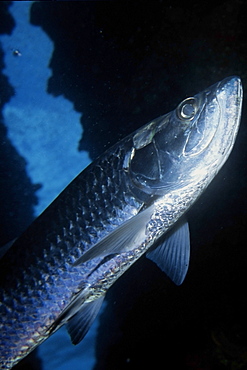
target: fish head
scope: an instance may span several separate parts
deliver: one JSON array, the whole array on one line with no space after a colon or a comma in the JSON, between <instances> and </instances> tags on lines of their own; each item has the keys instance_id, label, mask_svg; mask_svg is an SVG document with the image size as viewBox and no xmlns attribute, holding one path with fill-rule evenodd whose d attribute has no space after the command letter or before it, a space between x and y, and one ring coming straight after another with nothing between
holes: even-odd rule
<instances>
[{"instance_id":1,"label":"fish head","mask_svg":"<svg viewBox=\"0 0 247 370\"><path fill-rule=\"evenodd\" d=\"M240 79L234 76L225 79L193 97L187 98L180 103L175 110L151 122L133 136L133 150L129 164L129 174L133 184L146 193L162 195L174 188L178 189L198 183L208 184L220 169L228 157L234 144L240 122L242 101L242 87Z\"/></svg>"}]
</instances>

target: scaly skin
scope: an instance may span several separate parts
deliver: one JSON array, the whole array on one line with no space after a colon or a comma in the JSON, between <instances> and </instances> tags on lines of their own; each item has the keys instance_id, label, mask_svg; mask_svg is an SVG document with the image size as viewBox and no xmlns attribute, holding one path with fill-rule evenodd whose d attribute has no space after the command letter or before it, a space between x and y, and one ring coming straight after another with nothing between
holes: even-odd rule
<instances>
[{"instance_id":1,"label":"scaly skin","mask_svg":"<svg viewBox=\"0 0 247 370\"><path fill-rule=\"evenodd\" d=\"M76 313L80 308L104 295L107 289L185 213L212 180L227 158L235 141L240 119L242 96L241 84L239 78L233 77L224 80L192 98L181 103L176 110L155 120L116 144L76 177L54 201L15 242L0 262L0 369L9 369L17 363ZM132 234L132 223L137 236L125 241L120 232ZM107 237L102 253L102 244ZM84 260L86 254L92 257Z\"/></svg>"}]
</instances>

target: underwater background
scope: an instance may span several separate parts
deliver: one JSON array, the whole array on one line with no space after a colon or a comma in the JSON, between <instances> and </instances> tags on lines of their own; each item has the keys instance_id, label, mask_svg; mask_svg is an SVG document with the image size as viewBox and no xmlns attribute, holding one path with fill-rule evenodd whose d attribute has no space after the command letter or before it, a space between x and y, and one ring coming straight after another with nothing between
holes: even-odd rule
<instances>
[{"instance_id":1,"label":"underwater background","mask_svg":"<svg viewBox=\"0 0 247 370\"><path fill-rule=\"evenodd\" d=\"M230 75L239 75L242 80L245 95L247 76L247 8L244 0L218 1L155 1L150 2L134 1L104 1L0 2L0 243L1 247L18 236L79 172L112 144L152 119L170 111L183 99L201 91L210 85ZM246 105L244 100L240 130L231 156L213 182L188 214L191 236L191 260L188 274L183 284L178 288L150 261L143 257L115 283L106 296L106 303L86 337L77 347L72 345L64 327L58 331L29 356L17 365L15 369L74 370L110 370L135 369L142 366L166 369L247 369L247 253L246 240L247 218L247 148Z\"/></svg>"}]
</instances>

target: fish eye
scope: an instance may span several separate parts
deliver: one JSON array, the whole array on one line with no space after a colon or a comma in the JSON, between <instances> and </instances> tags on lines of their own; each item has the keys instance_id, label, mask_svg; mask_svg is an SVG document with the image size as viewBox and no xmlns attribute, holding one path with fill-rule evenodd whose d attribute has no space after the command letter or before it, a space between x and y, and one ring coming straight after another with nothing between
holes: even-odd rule
<instances>
[{"instance_id":1,"label":"fish eye","mask_svg":"<svg viewBox=\"0 0 247 370\"><path fill-rule=\"evenodd\" d=\"M190 98L187 98L180 103L177 108L177 114L179 119L189 121L193 119L197 111L198 106L197 105L197 100L194 98Z\"/></svg>"}]
</instances>

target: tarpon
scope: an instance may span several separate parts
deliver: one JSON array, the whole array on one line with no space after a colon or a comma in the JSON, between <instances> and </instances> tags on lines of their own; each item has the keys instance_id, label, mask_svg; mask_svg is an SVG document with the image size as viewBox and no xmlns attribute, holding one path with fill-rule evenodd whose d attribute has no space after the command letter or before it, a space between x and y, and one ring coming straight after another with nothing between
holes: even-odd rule
<instances>
[{"instance_id":1,"label":"tarpon","mask_svg":"<svg viewBox=\"0 0 247 370\"><path fill-rule=\"evenodd\" d=\"M13 244L0 260L0 369L9 369L62 326L66 324L73 343L77 344L85 335L97 314L108 289L131 265L145 253L153 261L178 285L182 283L187 272L189 261L189 228L183 216L213 179L228 157L235 141L240 121L242 100L242 87L239 77L229 77L200 93L181 102L175 110L150 122L113 146L78 175L52 203Z\"/></svg>"}]
</instances>

